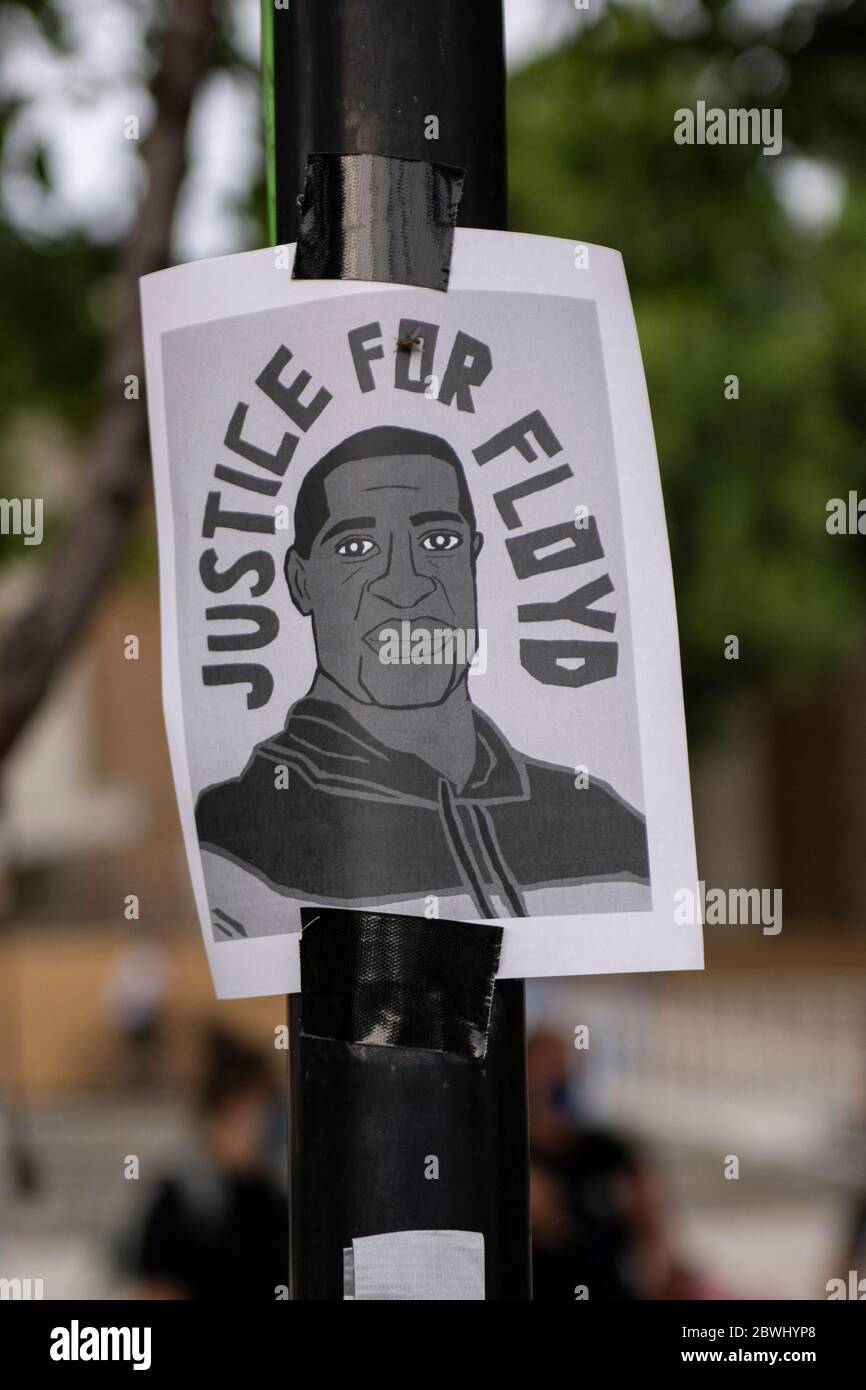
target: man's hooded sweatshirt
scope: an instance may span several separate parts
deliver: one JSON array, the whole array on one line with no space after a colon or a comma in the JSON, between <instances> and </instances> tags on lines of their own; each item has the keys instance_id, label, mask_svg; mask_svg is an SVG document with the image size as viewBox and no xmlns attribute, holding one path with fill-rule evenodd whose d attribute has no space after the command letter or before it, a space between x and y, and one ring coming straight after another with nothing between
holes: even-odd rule
<instances>
[{"instance_id":1,"label":"man's hooded sweatshirt","mask_svg":"<svg viewBox=\"0 0 866 1390\"><path fill-rule=\"evenodd\" d=\"M516 917L574 910L621 910L648 906L648 859L645 820L606 784L590 777L586 785L568 769L547 764L513 750L487 715L473 709L477 740L475 765L466 784L458 789L420 755L392 750L366 731L343 708L308 697L292 707L284 730L258 745L241 777L205 790L197 800L196 821L202 849L228 860L284 896L312 903L354 906L394 905L421 910L435 898L441 917ZM262 929L224 912L214 919L218 936L260 934ZM584 909L576 906L576 889L597 884L595 895Z\"/></svg>"}]
</instances>

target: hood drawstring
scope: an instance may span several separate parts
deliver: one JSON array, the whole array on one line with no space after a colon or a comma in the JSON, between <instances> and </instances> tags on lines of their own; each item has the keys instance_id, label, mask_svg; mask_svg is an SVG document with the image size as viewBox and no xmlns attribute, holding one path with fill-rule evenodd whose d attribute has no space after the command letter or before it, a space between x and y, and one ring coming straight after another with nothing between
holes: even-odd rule
<instances>
[{"instance_id":1,"label":"hood drawstring","mask_svg":"<svg viewBox=\"0 0 866 1390\"><path fill-rule=\"evenodd\" d=\"M518 885L510 873L499 848L486 808L475 806L474 812L483 846L488 856L492 870L499 880L513 917L525 917L529 915Z\"/></svg>"},{"instance_id":2,"label":"hood drawstring","mask_svg":"<svg viewBox=\"0 0 866 1390\"><path fill-rule=\"evenodd\" d=\"M446 833L454 856L481 917L490 919L496 916L485 889L481 872L462 828L450 784L443 778L439 784L439 793ZM472 808L482 850L487 857L489 869L494 880L498 880L502 898L507 904L512 916L525 918L528 914L518 886L509 872L497 843L495 833L486 810L476 805Z\"/></svg>"},{"instance_id":3,"label":"hood drawstring","mask_svg":"<svg viewBox=\"0 0 866 1390\"><path fill-rule=\"evenodd\" d=\"M456 861L481 917L491 919L495 917L492 907L486 896L478 869L470 848L465 839L455 808L451 787L445 779L441 779L439 785L439 794L446 834Z\"/></svg>"}]
</instances>

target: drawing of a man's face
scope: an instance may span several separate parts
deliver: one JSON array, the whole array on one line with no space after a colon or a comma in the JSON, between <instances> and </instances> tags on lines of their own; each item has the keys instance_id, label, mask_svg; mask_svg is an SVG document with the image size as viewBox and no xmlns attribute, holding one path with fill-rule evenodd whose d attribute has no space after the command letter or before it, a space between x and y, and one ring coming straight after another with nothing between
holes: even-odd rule
<instances>
[{"instance_id":1,"label":"drawing of a man's face","mask_svg":"<svg viewBox=\"0 0 866 1390\"><path fill-rule=\"evenodd\" d=\"M465 502L465 485L452 462L420 453L356 459L337 464L324 478L324 515L305 557L296 543L287 557L287 577L294 602L301 612L312 617L319 669L357 700L393 708L439 705L466 676L468 663L459 659L415 664L381 660L384 634L392 632L412 633L461 630L474 633L477 627L475 564L481 541Z\"/></svg>"}]
</instances>

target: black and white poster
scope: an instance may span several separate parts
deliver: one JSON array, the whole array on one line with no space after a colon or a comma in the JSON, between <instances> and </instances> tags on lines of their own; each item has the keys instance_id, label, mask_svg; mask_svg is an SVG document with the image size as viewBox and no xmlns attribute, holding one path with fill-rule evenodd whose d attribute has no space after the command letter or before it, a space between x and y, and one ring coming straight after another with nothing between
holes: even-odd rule
<instances>
[{"instance_id":1,"label":"black and white poster","mask_svg":"<svg viewBox=\"0 0 866 1390\"><path fill-rule=\"evenodd\" d=\"M696 874L673 591L661 491L639 348L621 259L615 252L553 239L457 230L449 292L368 283L293 281L291 248L278 248L166 270L143 281L148 391L160 539L165 711L189 865L216 987L221 996L285 992L298 988L297 943L302 906L365 907L443 919L494 920L506 927L501 973L507 977L701 967L700 927L675 921L675 894L695 887Z\"/></svg>"}]
</instances>

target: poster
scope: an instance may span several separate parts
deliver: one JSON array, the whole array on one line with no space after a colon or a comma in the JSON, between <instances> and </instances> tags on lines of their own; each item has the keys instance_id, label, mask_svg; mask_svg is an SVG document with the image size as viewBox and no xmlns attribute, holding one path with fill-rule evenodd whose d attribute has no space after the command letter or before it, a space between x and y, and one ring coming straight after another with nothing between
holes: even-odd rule
<instances>
[{"instance_id":1,"label":"poster","mask_svg":"<svg viewBox=\"0 0 866 1390\"><path fill-rule=\"evenodd\" d=\"M293 281L291 248L274 248L163 271L142 281L148 396L160 549L164 706L180 812L196 901L217 991L223 997L296 991L301 907L379 908L440 919L497 921L505 928L500 975L521 977L702 967L701 926L676 920L676 894L697 883L675 613L664 512L640 353L621 258L606 248L487 231L457 230L448 292L360 282Z\"/></svg>"}]
</instances>

